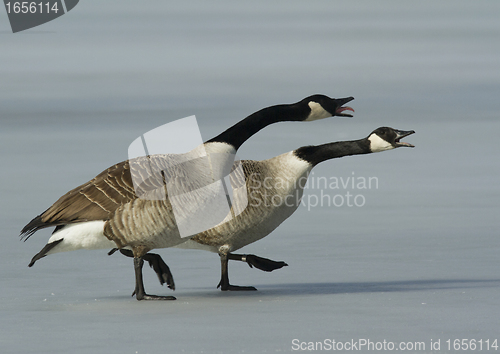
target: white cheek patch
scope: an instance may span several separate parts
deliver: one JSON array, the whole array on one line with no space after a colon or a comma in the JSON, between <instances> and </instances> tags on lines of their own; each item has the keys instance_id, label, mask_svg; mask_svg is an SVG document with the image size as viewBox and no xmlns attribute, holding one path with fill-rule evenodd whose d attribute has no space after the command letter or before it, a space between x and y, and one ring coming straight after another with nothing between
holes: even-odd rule
<instances>
[{"instance_id":1,"label":"white cheek patch","mask_svg":"<svg viewBox=\"0 0 500 354\"><path fill-rule=\"evenodd\" d=\"M381 138L377 135L375 134L371 134L368 139L370 142L370 148L372 152L379 152L394 149L395 147L385 140Z\"/></svg>"},{"instance_id":2,"label":"white cheek patch","mask_svg":"<svg viewBox=\"0 0 500 354\"><path fill-rule=\"evenodd\" d=\"M332 116L332 114L325 110L319 103L312 101L308 103L308 105L311 109L311 111L309 115L305 121L312 121L327 118Z\"/></svg>"}]
</instances>

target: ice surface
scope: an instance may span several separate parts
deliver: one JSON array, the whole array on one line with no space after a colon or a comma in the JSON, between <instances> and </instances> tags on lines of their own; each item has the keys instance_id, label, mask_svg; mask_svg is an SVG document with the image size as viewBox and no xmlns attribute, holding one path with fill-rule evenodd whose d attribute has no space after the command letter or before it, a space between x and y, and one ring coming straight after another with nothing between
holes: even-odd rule
<instances>
[{"instance_id":1,"label":"ice surface","mask_svg":"<svg viewBox=\"0 0 500 354\"><path fill-rule=\"evenodd\" d=\"M441 353L446 339L499 339L500 317L499 165L498 160L500 65L500 3L494 1L376 2L366 1L334 2L161 2L81 1L69 14L35 29L13 35L3 13L0 59L0 218L2 235L0 325L1 353L267 353L292 351L292 341L355 340L424 342L429 353L431 340L441 339ZM208 139L248 114L271 104L295 102L315 92L337 97L354 96L355 118L336 118L310 123L281 123L266 128L243 145L238 155L245 159L265 159L304 145L362 138L381 125L417 131L405 140L417 147L324 162L313 170L315 177L377 177L379 188L347 190L365 197L364 207L304 206L271 235L241 251L288 262L289 266L268 274L234 261L229 264L232 284L256 286L259 291L250 293L224 293L216 289L220 274L218 255L177 249L158 250L174 273L177 291L159 286L154 273L145 266L145 287L151 294L175 294L177 302L139 302L130 296L134 286L132 260L117 254L108 257L105 251L84 251L48 256L29 269L28 261L48 241L50 230L40 231L24 244L17 237L21 228L67 191L127 157L127 147L140 134L173 120L196 114L204 140ZM346 190L327 189L328 195L345 194ZM321 192L309 189L304 198Z\"/></svg>"}]
</instances>

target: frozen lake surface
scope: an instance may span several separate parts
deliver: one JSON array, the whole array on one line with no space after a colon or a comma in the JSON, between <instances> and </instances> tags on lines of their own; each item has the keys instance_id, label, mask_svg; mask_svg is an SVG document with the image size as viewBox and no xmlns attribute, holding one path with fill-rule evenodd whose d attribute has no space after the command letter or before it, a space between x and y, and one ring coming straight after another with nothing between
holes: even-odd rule
<instances>
[{"instance_id":1,"label":"frozen lake surface","mask_svg":"<svg viewBox=\"0 0 500 354\"><path fill-rule=\"evenodd\" d=\"M1 261L0 348L2 353L267 353L294 351L295 343L326 340L425 343L418 352L446 353L448 339L500 340L500 254L499 226L500 194L498 154L500 73L500 2L449 1L414 3L355 1L344 4L329 2L257 2L238 4L232 2L172 4L147 1L140 4L108 0L104 6L88 0L80 2L70 13L43 26L12 35L4 12L0 30L0 132L2 256ZM312 205L321 189L311 188L305 192L306 204L272 234L240 251L287 262L289 266L268 274L234 261L229 266L231 283L258 287L259 292L223 293L215 288L221 276L218 256L212 253L174 249L158 250L175 275L176 292L160 286L152 270L144 268L146 290L153 294L177 296L177 302L139 302L130 296L134 288L133 261L118 254L107 256L105 251L83 251L52 255L27 268L30 259L48 240L51 230L43 230L23 244L17 236L22 227L67 191L88 180L112 164L124 160L130 143L141 134L170 121L196 114L204 140L210 138L248 114L269 105L294 102L316 92L335 97L354 96L355 118L336 118L310 123L281 123L266 128L243 145L238 155L245 159L265 159L305 145L363 138L380 125L417 132L405 139L417 148L328 161L314 168L314 178L376 178L379 183L371 188L323 189L328 195L363 195L363 207ZM441 349L432 351L431 344L440 341Z\"/></svg>"}]
</instances>

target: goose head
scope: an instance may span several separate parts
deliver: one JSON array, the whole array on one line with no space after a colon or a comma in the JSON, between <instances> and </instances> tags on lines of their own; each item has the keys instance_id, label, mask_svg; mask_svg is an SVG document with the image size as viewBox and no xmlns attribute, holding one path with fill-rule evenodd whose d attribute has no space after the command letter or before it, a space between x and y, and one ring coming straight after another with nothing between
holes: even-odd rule
<instances>
[{"instance_id":1,"label":"goose head","mask_svg":"<svg viewBox=\"0 0 500 354\"><path fill-rule=\"evenodd\" d=\"M377 152L389 150L400 147L415 147L412 144L400 141L401 139L416 132L412 130L408 131L399 130L388 127L380 127L373 131L368 137L370 144L370 148L371 152Z\"/></svg>"},{"instance_id":2,"label":"goose head","mask_svg":"<svg viewBox=\"0 0 500 354\"><path fill-rule=\"evenodd\" d=\"M334 116L351 117L353 115L343 112L350 111L354 112L354 109L348 106L342 106L351 101L354 100L354 97L349 97L337 99L328 97L328 96L318 94L316 95L310 96L302 100L300 103L305 104L309 107L310 111L305 121L312 121L326 118Z\"/></svg>"}]
</instances>

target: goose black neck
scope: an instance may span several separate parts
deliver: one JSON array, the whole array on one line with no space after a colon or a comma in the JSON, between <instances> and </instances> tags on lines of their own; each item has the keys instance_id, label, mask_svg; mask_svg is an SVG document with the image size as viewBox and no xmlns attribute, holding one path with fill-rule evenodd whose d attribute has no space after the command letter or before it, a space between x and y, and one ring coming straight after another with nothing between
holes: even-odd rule
<instances>
[{"instance_id":1,"label":"goose black neck","mask_svg":"<svg viewBox=\"0 0 500 354\"><path fill-rule=\"evenodd\" d=\"M346 156L371 153L369 140L365 138L358 140L352 141L336 142L314 146L305 146L298 149L294 152L296 156L308 162L314 166L322 162L327 160Z\"/></svg>"},{"instance_id":2,"label":"goose black neck","mask_svg":"<svg viewBox=\"0 0 500 354\"><path fill-rule=\"evenodd\" d=\"M306 119L310 111L308 106L302 106L295 104L285 104L283 105L278 105L265 108L256 112L229 128L225 131L217 136L207 141L207 142L220 142L232 145L236 150L247 140L256 133L265 127L271 124L284 121L301 121Z\"/></svg>"}]
</instances>

